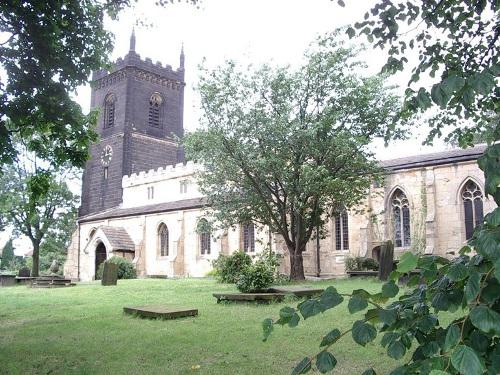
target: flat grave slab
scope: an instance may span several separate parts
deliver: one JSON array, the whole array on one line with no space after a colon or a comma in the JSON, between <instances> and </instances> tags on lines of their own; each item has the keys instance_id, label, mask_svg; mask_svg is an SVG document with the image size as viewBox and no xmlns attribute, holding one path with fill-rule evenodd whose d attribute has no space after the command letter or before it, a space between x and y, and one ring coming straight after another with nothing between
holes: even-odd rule
<instances>
[{"instance_id":1,"label":"flat grave slab","mask_svg":"<svg viewBox=\"0 0 500 375\"><path fill-rule=\"evenodd\" d=\"M309 297L314 296L320 294L325 290L321 288L315 288L296 286L283 286L281 287L275 287L269 288L269 292L282 293L295 295L297 297Z\"/></svg>"},{"instance_id":2,"label":"flat grave slab","mask_svg":"<svg viewBox=\"0 0 500 375\"><path fill-rule=\"evenodd\" d=\"M175 319L185 317L194 316L198 316L198 309L164 305L144 305L146 306L126 307L123 308L124 313L138 316L144 318L169 319Z\"/></svg>"},{"instance_id":3,"label":"flat grave slab","mask_svg":"<svg viewBox=\"0 0 500 375\"><path fill-rule=\"evenodd\" d=\"M233 301L240 302L251 301L260 302L283 301L286 295L285 293L239 293L236 292L232 293L213 293L213 297L217 298L217 304L221 301Z\"/></svg>"}]
</instances>

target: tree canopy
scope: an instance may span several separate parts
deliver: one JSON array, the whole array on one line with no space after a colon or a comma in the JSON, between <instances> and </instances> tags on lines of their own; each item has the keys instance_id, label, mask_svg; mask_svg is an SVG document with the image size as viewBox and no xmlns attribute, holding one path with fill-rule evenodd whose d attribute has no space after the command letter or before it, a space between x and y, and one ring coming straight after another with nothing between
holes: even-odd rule
<instances>
[{"instance_id":1,"label":"tree canopy","mask_svg":"<svg viewBox=\"0 0 500 375\"><path fill-rule=\"evenodd\" d=\"M323 227L337 208L355 206L365 195L370 184L380 172L367 146L376 137L393 137L401 134L394 130L399 118L400 101L385 84L381 76L365 77L359 75L365 65L357 60L357 49L344 45L335 34L323 38L305 55L307 62L295 72L289 67L275 68L265 65L251 72L245 71L232 62L204 75L199 84L203 112L203 128L187 136L184 143L188 157L204 165L198 179L201 190L207 197L214 221L223 227L252 221L267 226L282 237L290 254L292 278L303 278L302 253L315 230Z\"/></svg>"}]
</instances>

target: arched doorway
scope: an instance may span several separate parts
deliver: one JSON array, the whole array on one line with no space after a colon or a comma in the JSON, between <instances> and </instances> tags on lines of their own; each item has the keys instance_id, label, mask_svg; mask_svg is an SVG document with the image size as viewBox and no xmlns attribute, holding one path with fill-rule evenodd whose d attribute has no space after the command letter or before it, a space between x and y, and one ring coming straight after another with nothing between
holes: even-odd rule
<instances>
[{"instance_id":1,"label":"arched doorway","mask_svg":"<svg viewBox=\"0 0 500 375\"><path fill-rule=\"evenodd\" d=\"M101 242L97 245L96 249L95 254L96 252L95 259L95 275L97 275L97 271L100 265L106 260L107 256L106 249L105 245Z\"/></svg>"}]
</instances>

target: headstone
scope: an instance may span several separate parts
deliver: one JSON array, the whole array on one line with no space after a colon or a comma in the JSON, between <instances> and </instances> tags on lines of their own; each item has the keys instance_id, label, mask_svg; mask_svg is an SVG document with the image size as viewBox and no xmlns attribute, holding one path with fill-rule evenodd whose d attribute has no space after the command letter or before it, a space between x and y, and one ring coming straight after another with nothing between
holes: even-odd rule
<instances>
[{"instance_id":1,"label":"headstone","mask_svg":"<svg viewBox=\"0 0 500 375\"><path fill-rule=\"evenodd\" d=\"M53 260L49 269L50 272L56 275L59 270L59 265L56 259L53 259Z\"/></svg>"},{"instance_id":2,"label":"headstone","mask_svg":"<svg viewBox=\"0 0 500 375\"><path fill-rule=\"evenodd\" d=\"M29 277L31 276L31 272L29 268L25 267L24 267L20 269L19 268L18 276L21 277Z\"/></svg>"},{"instance_id":3,"label":"headstone","mask_svg":"<svg viewBox=\"0 0 500 375\"><path fill-rule=\"evenodd\" d=\"M101 285L106 286L117 285L117 283L118 265L113 263L107 262L105 262L103 268L103 274L102 276Z\"/></svg>"},{"instance_id":4,"label":"headstone","mask_svg":"<svg viewBox=\"0 0 500 375\"><path fill-rule=\"evenodd\" d=\"M379 269L378 276L381 281L386 281L393 270L394 264L394 246L392 241L387 241L380 246L380 254Z\"/></svg>"}]
</instances>

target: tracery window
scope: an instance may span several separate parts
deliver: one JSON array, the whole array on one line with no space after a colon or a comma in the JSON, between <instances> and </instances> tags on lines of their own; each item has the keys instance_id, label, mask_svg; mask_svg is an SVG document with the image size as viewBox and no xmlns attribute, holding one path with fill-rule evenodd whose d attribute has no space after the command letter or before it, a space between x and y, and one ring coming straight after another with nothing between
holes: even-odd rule
<instances>
[{"instance_id":1,"label":"tracery window","mask_svg":"<svg viewBox=\"0 0 500 375\"><path fill-rule=\"evenodd\" d=\"M114 126L115 118L115 107L116 97L113 93L109 93L105 98L104 105L104 128L110 128Z\"/></svg>"},{"instance_id":2,"label":"tracery window","mask_svg":"<svg viewBox=\"0 0 500 375\"><path fill-rule=\"evenodd\" d=\"M148 122L149 126L155 127L158 128L160 127L160 111L163 100L160 94L158 93L153 93L150 98L149 103L149 113Z\"/></svg>"},{"instance_id":3,"label":"tracery window","mask_svg":"<svg viewBox=\"0 0 500 375\"><path fill-rule=\"evenodd\" d=\"M203 218L199 220L197 228L198 230L200 245L200 254L204 255L205 254L210 254L211 248L211 234L208 222L206 219Z\"/></svg>"},{"instance_id":4,"label":"tracery window","mask_svg":"<svg viewBox=\"0 0 500 375\"><path fill-rule=\"evenodd\" d=\"M158 232L158 236L159 250L160 256L168 256L169 254L169 234L168 227L163 223L159 226Z\"/></svg>"},{"instance_id":5,"label":"tracery window","mask_svg":"<svg viewBox=\"0 0 500 375\"><path fill-rule=\"evenodd\" d=\"M347 210L343 207L337 211L334 215L335 231L335 247L337 251L345 251L349 250L349 238L348 221L348 217Z\"/></svg>"},{"instance_id":6,"label":"tracery window","mask_svg":"<svg viewBox=\"0 0 500 375\"><path fill-rule=\"evenodd\" d=\"M404 192L397 188L393 193L391 201L394 228L394 238L396 247L407 247L411 245L410 220L410 215L409 202Z\"/></svg>"},{"instance_id":7,"label":"tracery window","mask_svg":"<svg viewBox=\"0 0 500 375\"><path fill-rule=\"evenodd\" d=\"M255 252L255 227L253 223L243 224L243 251L246 252Z\"/></svg>"},{"instance_id":8,"label":"tracery window","mask_svg":"<svg viewBox=\"0 0 500 375\"><path fill-rule=\"evenodd\" d=\"M475 227L483 222L483 195L481 190L478 185L471 180L469 180L465 185L462 190L462 197L464 209L464 215L465 229L466 239L468 240L472 237Z\"/></svg>"}]
</instances>

